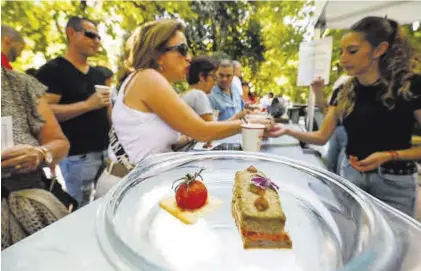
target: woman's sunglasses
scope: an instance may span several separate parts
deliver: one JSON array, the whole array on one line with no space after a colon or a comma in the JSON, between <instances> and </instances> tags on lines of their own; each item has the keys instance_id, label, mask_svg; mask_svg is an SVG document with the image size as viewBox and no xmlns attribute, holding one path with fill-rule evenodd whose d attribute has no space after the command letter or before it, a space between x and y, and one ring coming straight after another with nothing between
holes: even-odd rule
<instances>
[{"instance_id":1,"label":"woman's sunglasses","mask_svg":"<svg viewBox=\"0 0 421 271\"><path fill-rule=\"evenodd\" d=\"M187 44L183 44L185 43L174 46L168 47L163 50L164 53L170 51L177 51L183 56L187 56L188 52L188 48Z\"/></svg>"},{"instance_id":2,"label":"woman's sunglasses","mask_svg":"<svg viewBox=\"0 0 421 271\"><path fill-rule=\"evenodd\" d=\"M93 40L97 39L100 40L101 40L101 37L97 34L93 32L88 31L84 29L81 29L78 31L83 32L84 36Z\"/></svg>"}]
</instances>

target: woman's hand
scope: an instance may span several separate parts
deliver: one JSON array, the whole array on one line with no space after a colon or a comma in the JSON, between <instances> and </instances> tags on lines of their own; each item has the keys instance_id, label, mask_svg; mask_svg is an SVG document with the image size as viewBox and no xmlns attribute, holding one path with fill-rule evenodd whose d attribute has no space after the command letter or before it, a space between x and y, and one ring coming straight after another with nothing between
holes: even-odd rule
<instances>
[{"instance_id":1,"label":"woman's hand","mask_svg":"<svg viewBox=\"0 0 421 271\"><path fill-rule=\"evenodd\" d=\"M6 172L19 173L26 173L34 171L38 168L44 159L44 156L41 150L34 146L28 145L19 145L6 149L1 153L1 164L2 170L5 170Z\"/></svg>"},{"instance_id":2,"label":"woman's hand","mask_svg":"<svg viewBox=\"0 0 421 271\"><path fill-rule=\"evenodd\" d=\"M265 136L270 137L277 137L288 134L288 128L285 127L280 124L276 124L271 128L273 129L270 129L265 132Z\"/></svg>"},{"instance_id":3,"label":"woman's hand","mask_svg":"<svg viewBox=\"0 0 421 271\"><path fill-rule=\"evenodd\" d=\"M252 113L252 111L248 109L244 109L242 110L235 115L234 116L232 119L240 119L244 118L247 115Z\"/></svg>"},{"instance_id":4,"label":"woman's hand","mask_svg":"<svg viewBox=\"0 0 421 271\"><path fill-rule=\"evenodd\" d=\"M357 170L361 172L364 172L373 170L377 168L383 164L391 160L391 156L389 153L385 152L377 152L370 155L366 158L362 160L358 161L356 157L352 156L349 157L349 161L352 167Z\"/></svg>"},{"instance_id":5,"label":"woman's hand","mask_svg":"<svg viewBox=\"0 0 421 271\"><path fill-rule=\"evenodd\" d=\"M275 123L273 119L274 118L264 118L266 119L260 118L256 118L258 119L248 119L247 122L250 123L263 124L265 127L265 131L267 131L271 130L275 127Z\"/></svg>"},{"instance_id":6,"label":"woman's hand","mask_svg":"<svg viewBox=\"0 0 421 271\"><path fill-rule=\"evenodd\" d=\"M314 92L315 96L321 97L323 96L324 80L321 76L314 78L311 83L312 91Z\"/></svg>"}]
</instances>

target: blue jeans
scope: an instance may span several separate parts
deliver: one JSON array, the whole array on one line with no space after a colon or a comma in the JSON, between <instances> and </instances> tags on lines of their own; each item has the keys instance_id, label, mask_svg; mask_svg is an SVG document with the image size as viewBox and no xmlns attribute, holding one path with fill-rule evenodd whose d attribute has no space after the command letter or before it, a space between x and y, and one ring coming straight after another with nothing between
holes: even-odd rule
<instances>
[{"instance_id":1,"label":"blue jeans","mask_svg":"<svg viewBox=\"0 0 421 271\"><path fill-rule=\"evenodd\" d=\"M99 174L98 173L102 168L104 162L107 155L106 151L102 152L94 152L85 154L66 157L60 164L61 169L68 193L79 203L79 208L89 203L91 199L95 184L95 181Z\"/></svg>"},{"instance_id":2,"label":"blue jeans","mask_svg":"<svg viewBox=\"0 0 421 271\"><path fill-rule=\"evenodd\" d=\"M327 161L327 169L330 171L339 175L340 173L342 160L345 158L345 150L347 143L347 134L345 130L344 126L337 126L330 139L327 153L326 157Z\"/></svg>"},{"instance_id":3,"label":"blue jeans","mask_svg":"<svg viewBox=\"0 0 421 271\"><path fill-rule=\"evenodd\" d=\"M415 218L418 188L417 174L407 175L399 175L385 174L380 172L380 168L376 173L363 173L358 171L351 166L347 158L342 161L341 176L376 198L412 217Z\"/></svg>"}]
</instances>

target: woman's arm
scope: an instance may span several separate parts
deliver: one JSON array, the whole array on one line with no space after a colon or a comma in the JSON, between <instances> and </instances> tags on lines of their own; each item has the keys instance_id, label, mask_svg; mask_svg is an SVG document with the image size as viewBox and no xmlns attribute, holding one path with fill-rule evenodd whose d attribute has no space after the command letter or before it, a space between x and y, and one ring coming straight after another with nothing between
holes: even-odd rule
<instances>
[{"instance_id":1,"label":"woman's arm","mask_svg":"<svg viewBox=\"0 0 421 271\"><path fill-rule=\"evenodd\" d=\"M43 118L45 122L39 132L38 137L41 147L45 147L51 154L53 159L50 165L52 168L67 155L70 147L69 142L62 132L54 115L45 98L42 97L38 100L37 109ZM26 173L36 170L47 157L45 152L40 147L29 145L18 145L2 151L1 156L2 163L1 164L2 168L5 172Z\"/></svg>"},{"instance_id":2,"label":"woman's arm","mask_svg":"<svg viewBox=\"0 0 421 271\"><path fill-rule=\"evenodd\" d=\"M414 147L404 150L400 150L396 151L397 155L397 159L402 160L417 160L421 159L421 146L416 146L418 147ZM418 123L421 124L421 109L414 111L414 115Z\"/></svg>"},{"instance_id":3,"label":"woman's arm","mask_svg":"<svg viewBox=\"0 0 421 271\"><path fill-rule=\"evenodd\" d=\"M315 132L302 132L291 129L286 128L282 128L272 132L267 133L268 136L275 137L280 136L286 134L294 137L300 141L310 144L320 145L324 145L329 139L333 132L336 127L337 120L336 113L336 107L330 106L327 113L326 117L325 117L319 130Z\"/></svg>"},{"instance_id":4,"label":"woman's arm","mask_svg":"<svg viewBox=\"0 0 421 271\"><path fill-rule=\"evenodd\" d=\"M320 77L316 77L311 83L311 87L313 92L315 96L315 104L322 110L326 109L329 105L327 101L324 99L323 95L324 83L324 79Z\"/></svg>"},{"instance_id":5,"label":"woman's arm","mask_svg":"<svg viewBox=\"0 0 421 271\"><path fill-rule=\"evenodd\" d=\"M401 160L417 160L421 159L421 146L416 146L418 147L413 147L405 150L401 150L397 151L398 159ZM420 125L421 123L421 109L417 110L415 110L414 113L415 118Z\"/></svg>"},{"instance_id":6,"label":"woman's arm","mask_svg":"<svg viewBox=\"0 0 421 271\"><path fill-rule=\"evenodd\" d=\"M45 121L45 123L41 129L38 136L39 141L42 146L48 149L51 153L53 157L52 165L58 164L61 160L67 156L70 146L69 142L63 133L53 112L45 98L41 97L38 104L38 110L41 115Z\"/></svg>"},{"instance_id":7,"label":"woman's arm","mask_svg":"<svg viewBox=\"0 0 421 271\"><path fill-rule=\"evenodd\" d=\"M209 141L228 137L241 132L241 120L218 122L206 122L199 116L180 98L166 79L160 74L153 70L145 70L136 75L128 89L125 98L125 103L131 107L138 107L144 102L150 111L155 113L175 130L200 141Z\"/></svg>"},{"instance_id":8,"label":"woman's arm","mask_svg":"<svg viewBox=\"0 0 421 271\"><path fill-rule=\"evenodd\" d=\"M421 159L421 146L416 146L418 147L414 147L402 150L394 150L381 152L377 152L372 154L363 160L353 163L353 167L358 170L363 172L372 170L387 162L394 160L417 160ZM415 118L419 122L417 123L421 123L421 109L414 111Z\"/></svg>"}]
</instances>

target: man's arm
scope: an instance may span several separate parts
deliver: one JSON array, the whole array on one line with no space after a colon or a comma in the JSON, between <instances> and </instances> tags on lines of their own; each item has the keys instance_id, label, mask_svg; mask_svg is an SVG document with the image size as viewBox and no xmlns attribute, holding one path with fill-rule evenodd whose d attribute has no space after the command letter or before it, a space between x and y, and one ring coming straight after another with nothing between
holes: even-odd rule
<instances>
[{"instance_id":1,"label":"man's arm","mask_svg":"<svg viewBox=\"0 0 421 271\"><path fill-rule=\"evenodd\" d=\"M97 93L95 93L88 98L87 100L70 104L59 104L62 95L53 94L48 92L45 97L52 109L56 117L59 122L63 122L79 116L91 111L102 108L110 103L109 98L102 97Z\"/></svg>"}]
</instances>

